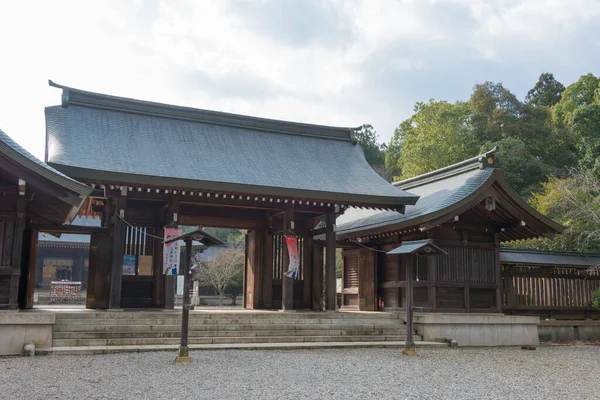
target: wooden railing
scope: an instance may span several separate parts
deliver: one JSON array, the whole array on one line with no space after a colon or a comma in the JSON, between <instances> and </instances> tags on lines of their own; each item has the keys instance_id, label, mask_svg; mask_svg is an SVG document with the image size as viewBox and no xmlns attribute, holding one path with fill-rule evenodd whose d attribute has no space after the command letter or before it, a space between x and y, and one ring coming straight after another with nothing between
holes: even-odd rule
<instances>
[{"instance_id":1,"label":"wooden railing","mask_svg":"<svg viewBox=\"0 0 600 400\"><path fill-rule=\"evenodd\" d=\"M502 274L503 278L503 302L505 310L554 310L558 311L573 310L593 310L591 305L592 299L592 293L600 287L600 272L577 268L520 266L512 266L504 265Z\"/></svg>"}]
</instances>

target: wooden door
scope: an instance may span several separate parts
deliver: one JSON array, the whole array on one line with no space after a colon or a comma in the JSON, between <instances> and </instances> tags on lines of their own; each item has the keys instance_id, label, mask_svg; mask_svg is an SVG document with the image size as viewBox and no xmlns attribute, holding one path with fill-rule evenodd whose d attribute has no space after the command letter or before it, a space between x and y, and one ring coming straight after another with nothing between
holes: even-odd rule
<instances>
[{"instance_id":1,"label":"wooden door","mask_svg":"<svg viewBox=\"0 0 600 400\"><path fill-rule=\"evenodd\" d=\"M361 249L359 252L359 263L358 267L359 271L359 288L358 292L359 296L359 309L362 311L377 311L377 303L376 298L377 292L376 287L377 283L376 278L376 253L369 249Z\"/></svg>"}]
</instances>

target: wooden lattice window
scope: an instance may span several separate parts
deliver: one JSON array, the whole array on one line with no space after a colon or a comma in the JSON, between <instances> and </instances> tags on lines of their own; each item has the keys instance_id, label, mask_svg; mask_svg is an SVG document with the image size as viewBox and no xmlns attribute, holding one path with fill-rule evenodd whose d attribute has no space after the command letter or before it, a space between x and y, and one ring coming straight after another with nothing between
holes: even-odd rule
<instances>
[{"instance_id":1,"label":"wooden lattice window","mask_svg":"<svg viewBox=\"0 0 600 400\"><path fill-rule=\"evenodd\" d=\"M344 255L344 269L343 278L344 288L357 288L359 281L358 275L359 271L359 256L358 251L354 251Z\"/></svg>"}]
</instances>

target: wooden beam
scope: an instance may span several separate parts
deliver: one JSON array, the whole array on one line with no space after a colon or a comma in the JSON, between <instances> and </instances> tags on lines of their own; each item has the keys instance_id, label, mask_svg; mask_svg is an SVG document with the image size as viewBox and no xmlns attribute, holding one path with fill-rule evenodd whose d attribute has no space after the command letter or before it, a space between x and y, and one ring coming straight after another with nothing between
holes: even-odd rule
<instances>
[{"instance_id":1,"label":"wooden beam","mask_svg":"<svg viewBox=\"0 0 600 400\"><path fill-rule=\"evenodd\" d=\"M43 233L53 233L60 234L64 233L77 234L107 233L109 229L102 227L81 226L75 225L63 225L41 224L32 224L31 228Z\"/></svg>"},{"instance_id":2,"label":"wooden beam","mask_svg":"<svg viewBox=\"0 0 600 400\"><path fill-rule=\"evenodd\" d=\"M332 212L326 214L326 257L325 270L326 306L326 310L336 310L336 270L335 272L336 265L336 239L335 224L336 214Z\"/></svg>"},{"instance_id":3,"label":"wooden beam","mask_svg":"<svg viewBox=\"0 0 600 400\"><path fill-rule=\"evenodd\" d=\"M321 215L334 209L334 203L326 203L322 201L294 200L294 204L291 199L286 202L280 199L280 203L272 196L248 194L211 193L203 192L201 197L196 189L193 196L187 189L184 196L183 191L177 190L179 198L182 204L214 205L220 207L232 207L268 210L284 210L288 208L293 204L298 213L312 213L317 215ZM128 193L128 197L132 199L141 199L157 201L168 201L171 195L166 193L164 189L159 189L159 193L156 193L156 189L152 189L149 193L145 190L140 191L134 190ZM114 197L120 195L120 190L115 189L106 189L106 197ZM317 206L312 204L317 202ZM326 204L330 204L329 208Z\"/></svg>"}]
</instances>

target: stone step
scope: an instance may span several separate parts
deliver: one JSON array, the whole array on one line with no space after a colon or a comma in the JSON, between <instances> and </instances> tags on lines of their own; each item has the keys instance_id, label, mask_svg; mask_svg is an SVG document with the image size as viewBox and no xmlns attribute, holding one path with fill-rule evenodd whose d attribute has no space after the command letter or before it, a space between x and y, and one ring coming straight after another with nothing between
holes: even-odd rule
<instances>
[{"instance_id":1,"label":"stone step","mask_svg":"<svg viewBox=\"0 0 600 400\"><path fill-rule=\"evenodd\" d=\"M384 336L380 335L370 336L343 336L338 335L334 336L274 336L252 337L190 337L189 344L223 344L246 343L274 343L319 342L368 342L391 341L400 341L406 339L401 335L388 335ZM119 338L117 339L59 339L53 340L53 347L72 346L111 346L134 345L156 345L179 344L180 338ZM415 336L415 341L422 339L418 336Z\"/></svg>"},{"instance_id":2,"label":"stone step","mask_svg":"<svg viewBox=\"0 0 600 400\"><path fill-rule=\"evenodd\" d=\"M192 344L189 346L191 350L220 350L227 349L250 350L281 350L337 348L341 349L354 348L384 348L399 349L405 346L405 341L380 341L376 342L322 342L268 343L206 344ZM139 345L105 346L101 345L95 346L60 347L56 346L48 349L36 349L36 354L43 355L80 355L105 354L133 352L169 351L176 352L179 345ZM417 341L416 348L444 347L448 347L447 343ZM191 353L192 358L196 357L196 353Z\"/></svg>"},{"instance_id":3,"label":"stone step","mask_svg":"<svg viewBox=\"0 0 600 400\"><path fill-rule=\"evenodd\" d=\"M190 331L241 331L264 330L316 330L323 329L354 330L405 329L405 325L400 323L390 324L327 324L324 323L320 324L189 324ZM124 332L147 331L167 331L172 330L177 331L181 329L181 324L172 324L168 325L164 324L149 325L145 324L119 324L115 325L111 324L66 324L62 325L54 325L53 332Z\"/></svg>"},{"instance_id":4,"label":"stone step","mask_svg":"<svg viewBox=\"0 0 600 400\"><path fill-rule=\"evenodd\" d=\"M362 336L389 335L406 335L406 331L392 330L384 330L272 330L244 331L189 331L189 337L248 337L271 336ZM180 330L173 330L169 331L148 331L126 332L57 332L53 333L53 340L60 339L98 339L121 338L163 338L180 337Z\"/></svg>"},{"instance_id":5,"label":"stone step","mask_svg":"<svg viewBox=\"0 0 600 400\"><path fill-rule=\"evenodd\" d=\"M263 325L267 324L272 325L283 325L292 324L296 325L305 324L327 324L331 325L335 324L346 325L396 325L403 324L405 320L395 319L396 320L386 319L381 320L373 319L291 319L286 320L270 319L234 319L224 320L202 319L190 319L189 325L212 325L216 324L221 325ZM57 319L54 326L93 325L181 325L181 318L169 318L157 319L150 318L146 319L134 319L130 320L126 319Z\"/></svg>"},{"instance_id":6,"label":"stone step","mask_svg":"<svg viewBox=\"0 0 600 400\"><path fill-rule=\"evenodd\" d=\"M329 312L224 312L197 311L190 312L190 319L217 319L221 320L236 319L321 319L377 319L381 320L390 319L394 320L402 319L403 315L394 313L376 312L371 313ZM56 320L70 319L161 319L173 317L178 319L182 313L179 311L137 311L133 312L125 311L76 311L72 312L56 312Z\"/></svg>"}]
</instances>

